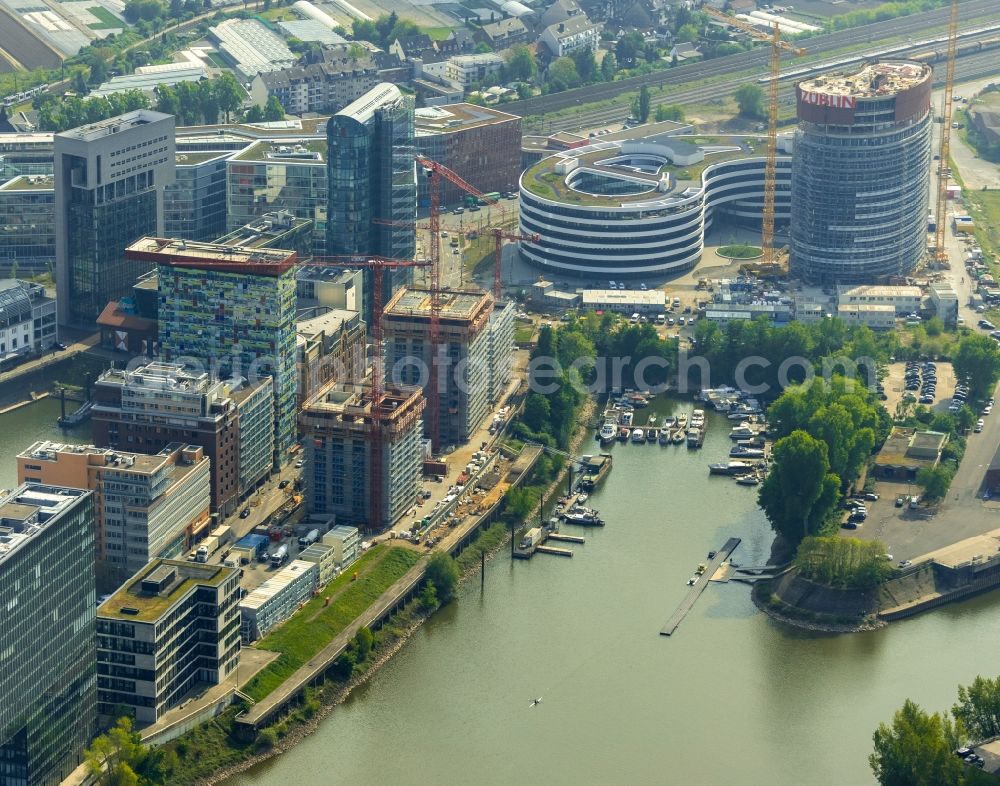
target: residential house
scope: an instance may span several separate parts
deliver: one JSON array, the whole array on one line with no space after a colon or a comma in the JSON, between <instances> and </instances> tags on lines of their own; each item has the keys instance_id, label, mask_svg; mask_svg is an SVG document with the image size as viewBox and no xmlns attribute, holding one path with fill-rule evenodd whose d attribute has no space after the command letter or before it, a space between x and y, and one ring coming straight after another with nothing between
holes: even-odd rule
<instances>
[{"instance_id":1,"label":"residential house","mask_svg":"<svg viewBox=\"0 0 1000 786\"><path fill-rule=\"evenodd\" d=\"M547 47L554 57L561 57L586 47L595 52L600 42L600 27L591 22L585 15L579 14L561 22L555 23L545 28L538 39Z\"/></svg>"},{"instance_id":2,"label":"residential house","mask_svg":"<svg viewBox=\"0 0 1000 786\"><path fill-rule=\"evenodd\" d=\"M508 18L483 25L481 29L476 33L476 40L487 44L495 51L500 51L527 42L529 33L527 28L521 20L516 18Z\"/></svg>"}]
</instances>

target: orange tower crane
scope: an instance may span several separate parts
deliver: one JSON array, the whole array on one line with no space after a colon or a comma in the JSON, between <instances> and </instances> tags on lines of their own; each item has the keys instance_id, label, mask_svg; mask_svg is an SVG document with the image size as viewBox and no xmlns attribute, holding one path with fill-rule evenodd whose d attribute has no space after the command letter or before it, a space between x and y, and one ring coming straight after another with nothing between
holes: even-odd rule
<instances>
[{"instance_id":1,"label":"orange tower crane","mask_svg":"<svg viewBox=\"0 0 1000 786\"><path fill-rule=\"evenodd\" d=\"M489 197L444 165L421 156L417 156L418 163L427 170L431 180L430 199L431 258L440 260L440 177L444 178L466 193L477 198L482 204L496 207L500 213L500 226L486 229L493 235L495 243L494 256L494 272L493 293L495 300L500 301L502 294L502 246L504 240L537 242L541 239L538 234L526 235L506 230L503 226L505 213L502 205L496 200Z\"/></svg>"},{"instance_id":2,"label":"orange tower crane","mask_svg":"<svg viewBox=\"0 0 1000 786\"><path fill-rule=\"evenodd\" d=\"M948 257L945 245L945 236L946 214L950 159L950 138L953 110L953 92L957 39L958 17L958 0L951 0L948 31L946 73L944 86L940 149L940 158L938 172L938 186L936 195L935 226L935 260L940 264L947 263Z\"/></svg>"},{"instance_id":3,"label":"orange tower crane","mask_svg":"<svg viewBox=\"0 0 1000 786\"><path fill-rule=\"evenodd\" d=\"M770 32L763 32L756 27L705 5L701 10L713 17L744 32L756 40L770 42L771 46L769 87L768 92L768 125L767 148L765 167L764 202L762 226L762 239L763 263L768 264L774 262L776 258L774 242L776 172L778 108L778 93L780 74L781 52L785 50L796 56L804 55L806 50L781 39L779 27L776 23Z\"/></svg>"}]
</instances>

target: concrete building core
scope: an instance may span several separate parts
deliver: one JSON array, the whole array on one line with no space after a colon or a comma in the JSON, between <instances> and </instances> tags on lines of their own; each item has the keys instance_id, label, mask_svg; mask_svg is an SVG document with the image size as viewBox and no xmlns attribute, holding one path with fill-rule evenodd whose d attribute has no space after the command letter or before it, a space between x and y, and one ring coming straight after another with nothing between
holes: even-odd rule
<instances>
[{"instance_id":1,"label":"concrete building core","mask_svg":"<svg viewBox=\"0 0 1000 786\"><path fill-rule=\"evenodd\" d=\"M387 385L383 395L381 426L383 444L382 453L381 492L374 492L372 488L370 451L376 432L373 416L370 385L352 385L334 381L324 386L303 405L299 423L305 435L305 467L303 479L310 511L313 515L335 515L338 521L355 523L370 531L390 526L408 511L415 501L422 469L421 440L421 417L426 401L418 388ZM382 521L370 521L372 493L381 493Z\"/></svg>"},{"instance_id":2,"label":"concrete building core","mask_svg":"<svg viewBox=\"0 0 1000 786\"><path fill-rule=\"evenodd\" d=\"M499 361L490 350L491 316L494 311L494 300L490 294L482 291L443 290L441 294L440 331L441 361L439 365L438 393L440 446L457 445L467 441L488 415L491 403L491 358ZM387 379L394 383L423 385L425 398L429 396L432 353L431 332L431 292L425 289L404 288L395 295L386 307L383 317Z\"/></svg>"},{"instance_id":3,"label":"concrete building core","mask_svg":"<svg viewBox=\"0 0 1000 786\"><path fill-rule=\"evenodd\" d=\"M926 254L930 172L932 68L921 63L899 61L868 63L852 74L826 74L801 82L796 89L799 126L795 136L792 174L791 271L807 280L831 284L873 283L910 274Z\"/></svg>"}]
</instances>

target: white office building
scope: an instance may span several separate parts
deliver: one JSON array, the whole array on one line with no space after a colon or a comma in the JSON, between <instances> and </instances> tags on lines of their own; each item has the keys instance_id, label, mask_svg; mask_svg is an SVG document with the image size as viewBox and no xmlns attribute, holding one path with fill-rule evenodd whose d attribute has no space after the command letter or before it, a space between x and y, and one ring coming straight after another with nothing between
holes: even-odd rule
<instances>
[{"instance_id":1,"label":"white office building","mask_svg":"<svg viewBox=\"0 0 1000 786\"><path fill-rule=\"evenodd\" d=\"M242 599L239 605L241 621L240 628L243 643L248 644L261 638L291 616L301 603L309 599L319 583L319 564L295 559L284 568Z\"/></svg>"}]
</instances>

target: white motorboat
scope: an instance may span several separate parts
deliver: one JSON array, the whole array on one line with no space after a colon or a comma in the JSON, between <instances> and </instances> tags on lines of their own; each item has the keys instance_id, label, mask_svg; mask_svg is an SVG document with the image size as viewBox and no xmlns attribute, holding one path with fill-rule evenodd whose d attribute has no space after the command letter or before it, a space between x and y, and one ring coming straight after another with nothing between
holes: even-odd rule
<instances>
[{"instance_id":1,"label":"white motorboat","mask_svg":"<svg viewBox=\"0 0 1000 786\"><path fill-rule=\"evenodd\" d=\"M608 419L601 427L599 434L599 438L602 444L609 444L614 441L617 435L618 427L616 423Z\"/></svg>"},{"instance_id":2,"label":"white motorboat","mask_svg":"<svg viewBox=\"0 0 1000 786\"><path fill-rule=\"evenodd\" d=\"M631 441L635 443L645 442L645 434L643 429L637 428L632 431L631 436Z\"/></svg>"}]
</instances>

